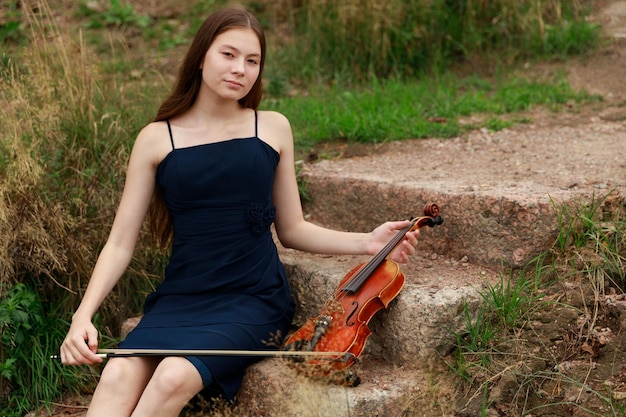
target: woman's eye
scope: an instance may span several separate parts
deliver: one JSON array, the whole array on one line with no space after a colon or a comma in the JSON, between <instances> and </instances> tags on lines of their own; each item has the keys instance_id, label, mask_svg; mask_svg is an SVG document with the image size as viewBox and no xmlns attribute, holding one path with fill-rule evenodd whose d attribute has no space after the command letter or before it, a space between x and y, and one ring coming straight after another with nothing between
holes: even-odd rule
<instances>
[{"instance_id":1,"label":"woman's eye","mask_svg":"<svg viewBox=\"0 0 626 417\"><path fill-rule=\"evenodd\" d=\"M249 63L254 65L258 65L258 61L253 59L251 59L247 61L249 62Z\"/></svg>"}]
</instances>

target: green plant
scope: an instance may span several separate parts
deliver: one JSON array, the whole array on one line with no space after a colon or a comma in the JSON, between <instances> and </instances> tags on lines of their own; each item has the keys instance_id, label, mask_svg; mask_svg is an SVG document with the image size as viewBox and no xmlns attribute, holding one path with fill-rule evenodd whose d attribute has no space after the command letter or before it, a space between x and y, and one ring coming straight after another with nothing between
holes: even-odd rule
<instances>
[{"instance_id":1,"label":"green plant","mask_svg":"<svg viewBox=\"0 0 626 417\"><path fill-rule=\"evenodd\" d=\"M4 416L18 416L23 415L57 399L70 387L93 384L95 382L94 373L86 368L63 367L59 362L50 359L51 354L57 352L64 337L67 324L61 319L58 311L43 304L41 298L25 284L19 283L5 291L6 295L0 302L0 328L2 332L0 354L0 393L11 393L6 397L0 398L0 414Z\"/></svg>"},{"instance_id":2,"label":"green plant","mask_svg":"<svg viewBox=\"0 0 626 417\"><path fill-rule=\"evenodd\" d=\"M514 280L513 271L508 274L500 273L500 281L494 285L490 283L486 283L486 288L478 291L484 303L484 307L497 323L499 328L505 331L511 330L522 325L524 321L528 319L529 314L543 298L543 294L537 293L540 285L534 277L529 275L525 271L521 271Z\"/></svg>"},{"instance_id":3,"label":"green plant","mask_svg":"<svg viewBox=\"0 0 626 417\"><path fill-rule=\"evenodd\" d=\"M11 2L3 1L0 7L0 45L21 44L25 39L22 26L22 16L20 10L19 2Z\"/></svg>"},{"instance_id":4,"label":"green plant","mask_svg":"<svg viewBox=\"0 0 626 417\"><path fill-rule=\"evenodd\" d=\"M579 55L593 49L599 44L601 28L599 24L585 21L567 21L552 25L546 25L542 38L539 42L538 48L546 55L564 57L571 55Z\"/></svg>"},{"instance_id":5,"label":"green plant","mask_svg":"<svg viewBox=\"0 0 626 417\"><path fill-rule=\"evenodd\" d=\"M569 248L579 249L587 245L590 238L601 236L609 236L602 232L603 225L603 215L602 208L605 203L611 194L611 191L604 196L598 199L594 194L590 203L573 207L563 204L559 207L553 199L550 199L557 216L557 235L553 247L560 255L564 255ZM610 234L619 240L619 234L612 233Z\"/></svg>"},{"instance_id":6,"label":"green plant","mask_svg":"<svg viewBox=\"0 0 626 417\"><path fill-rule=\"evenodd\" d=\"M473 315L465 302L463 311L464 317L464 332L453 332L452 334L456 341L456 349L454 355L455 360L451 367L453 371L467 381L471 382L477 372L489 367L492 361L493 348L495 340L500 330L494 326L489 313L485 308L480 307Z\"/></svg>"},{"instance_id":7,"label":"green plant","mask_svg":"<svg viewBox=\"0 0 626 417\"><path fill-rule=\"evenodd\" d=\"M513 121L503 120L499 118L489 118L485 123L487 128L492 131L497 131L505 129L514 125L515 124Z\"/></svg>"},{"instance_id":8,"label":"green plant","mask_svg":"<svg viewBox=\"0 0 626 417\"><path fill-rule=\"evenodd\" d=\"M512 272L500 274L500 281L495 284L486 283L483 289L477 291L482 301L475 314L471 314L467 302L464 306L464 329L463 333L453 332L456 342L455 362L452 366L453 370L469 382L475 373L472 369L488 370L492 363L493 357L498 354L496 345L500 341L505 339L516 328L524 324L533 310L539 306L544 295L539 292L541 285L538 275L533 275L521 270L515 280Z\"/></svg>"},{"instance_id":9,"label":"green plant","mask_svg":"<svg viewBox=\"0 0 626 417\"><path fill-rule=\"evenodd\" d=\"M147 39L156 39L158 42L158 50L171 50L177 46L186 44L191 41L191 34L181 30L180 25L174 25L168 21L163 23L159 23L148 27L144 29L143 34Z\"/></svg>"},{"instance_id":10,"label":"green plant","mask_svg":"<svg viewBox=\"0 0 626 417\"><path fill-rule=\"evenodd\" d=\"M37 299L36 294L28 290L24 284L19 283L9 290L4 298L0 302L0 329L2 329L2 334L1 339L4 346L14 347L18 344L22 343L26 338L26 333L43 320L39 313L36 304Z\"/></svg>"},{"instance_id":11,"label":"green plant","mask_svg":"<svg viewBox=\"0 0 626 417\"><path fill-rule=\"evenodd\" d=\"M22 36L20 28L21 24L19 21L10 21L0 25L0 44L5 44L9 42L16 42L20 40Z\"/></svg>"}]
</instances>

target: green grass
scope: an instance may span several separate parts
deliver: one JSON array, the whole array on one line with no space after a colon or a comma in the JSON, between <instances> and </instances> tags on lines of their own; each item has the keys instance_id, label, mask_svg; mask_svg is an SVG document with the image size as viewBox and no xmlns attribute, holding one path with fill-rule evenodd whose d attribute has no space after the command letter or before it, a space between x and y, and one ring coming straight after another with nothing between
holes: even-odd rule
<instances>
[{"instance_id":1,"label":"green grass","mask_svg":"<svg viewBox=\"0 0 626 417\"><path fill-rule=\"evenodd\" d=\"M528 318L530 313L540 302L544 296L538 292L541 286L537 279L537 275L530 276L523 272L517 276L513 276L513 273L506 274L500 273L500 281L495 284L486 283L485 288L478 291L481 298L492 315L492 318L498 327L504 331L512 330L522 325Z\"/></svg>"},{"instance_id":2,"label":"green grass","mask_svg":"<svg viewBox=\"0 0 626 417\"><path fill-rule=\"evenodd\" d=\"M5 291L5 296L0 302L0 328L1 332L0 363L0 387L4 393L7 388L12 394L6 398L0 398L0 415L8 417L23 415L24 411L36 409L57 399L63 393L81 386L86 387L95 384L96 378L95 369L62 366L60 361L50 359L51 353L56 353L65 336L66 322L60 319L61 315L54 305L46 305L34 290L20 283Z\"/></svg>"},{"instance_id":3,"label":"green grass","mask_svg":"<svg viewBox=\"0 0 626 417\"><path fill-rule=\"evenodd\" d=\"M85 26L91 29L98 29L106 27L136 27L144 29L149 27L151 23L150 16L138 14L130 2L126 2L119 0L109 0L108 4L104 6L101 11L95 10L91 4L79 2L79 14L88 18L88 22Z\"/></svg>"},{"instance_id":4,"label":"green grass","mask_svg":"<svg viewBox=\"0 0 626 417\"><path fill-rule=\"evenodd\" d=\"M554 110L562 109L567 104L580 105L600 99L583 92L574 91L561 77L550 82L508 77L495 82L476 76L461 79L449 74L440 77L426 76L413 81L391 80L376 81L360 88L348 89L337 86L330 88L314 88L299 96L268 99L262 104L263 108L279 111L287 116L291 122L297 146L303 149L324 141L344 140L350 142L377 143L394 140L431 137L444 138L455 137L471 129L487 128L491 130L498 130L528 120L516 114L541 106ZM460 122L463 117L488 114L481 123L465 124Z\"/></svg>"},{"instance_id":5,"label":"green grass","mask_svg":"<svg viewBox=\"0 0 626 417\"><path fill-rule=\"evenodd\" d=\"M256 1L274 27L285 27L295 36L295 41L281 39L280 66L292 78L303 78L309 81L336 79L338 75L353 81L369 80L376 77L413 76L433 70L440 70L452 64L478 58L493 57L488 66L496 61L513 63L537 57L568 56L579 54L592 49L599 43L600 26L585 19L589 11L588 2L549 0L538 2L533 0L449 1L346 0L341 2L330 0L301 0L296 8L284 10L284 5L279 2L277 7L262 1Z\"/></svg>"},{"instance_id":6,"label":"green grass","mask_svg":"<svg viewBox=\"0 0 626 417\"><path fill-rule=\"evenodd\" d=\"M516 329L523 326L530 317L532 312L545 304L542 300L544 296L541 291L544 286L542 275L525 269L519 271L499 272L500 280L493 284L488 282L481 288L476 290L481 301L479 306L474 312L470 311L468 303L464 304L464 332L453 332L457 348L454 354L454 363L450 365L454 372L469 383L478 373L485 374L491 374L495 366L493 358L499 356L498 345L515 333Z\"/></svg>"}]
</instances>

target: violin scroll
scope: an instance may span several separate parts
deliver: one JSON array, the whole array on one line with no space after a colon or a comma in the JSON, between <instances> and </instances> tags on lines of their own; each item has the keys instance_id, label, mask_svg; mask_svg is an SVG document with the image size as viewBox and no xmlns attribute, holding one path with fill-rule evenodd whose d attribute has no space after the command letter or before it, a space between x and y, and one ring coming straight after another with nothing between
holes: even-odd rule
<instances>
[{"instance_id":1,"label":"violin scroll","mask_svg":"<svg viewBox=\"0 0 626 417\"><path fill-rule=\"evenodd\" d=\"M425 206L423 212L425 217L426 216L431 217L435 217L439 216L440 212L440 210L437 204L431 203L426 205Z\"/></svg>"},{"instance_id":2,"label":"violin scroll","mask_svg":"<svg viewBox=\"0 0 626 417\"><path fill-rule=\"evenodd\" d=\"M424 207L424 216L416 219L415 224L412 229L413 230L418 229L424 226L434 227L443 223L443 218L440 214L440 210L437 204L432 203L428 204Z\"/></svg>"}]
</instances>

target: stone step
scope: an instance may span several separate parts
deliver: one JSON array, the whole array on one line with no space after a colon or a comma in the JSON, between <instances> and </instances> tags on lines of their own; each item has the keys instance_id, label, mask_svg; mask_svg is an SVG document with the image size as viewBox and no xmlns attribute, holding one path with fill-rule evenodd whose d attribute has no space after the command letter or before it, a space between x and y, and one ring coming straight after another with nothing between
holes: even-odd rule
<instances>
[{"instance_id":1,"label":"stone step","mask_svg":"<svg viewBox=\"0 0 626 417\"><path fill-rule=\"evenodd\" d=\"M329 227L344 230L370 230L387 219L405 219L422 215L423 206L428 203L437 203L445 222L431 231L422 229L421 244L438 253L445 253L459 259L466 257L473 263L495 265L521 266L549 247L556 237L557 224L552 201L547 195L530 202L520 194L497 195L486 193L448 193L433 189L426 185L413 185L409 186L377 183L366 180L348 180L319 176L309 178L309 192L315 200L314 217L316 221ZM353 206L360 207L358 213L346 214L342 209L338 209L339 203L347 201Z\"/></svg>"},{"instance_id":2,"label":"stone step","mask_svg":"<svg viewBox=\"0 0 626 417\"><path fill-rule=\"evenodd\" d=\"M400 367L378 360L366 357L364 361L353 366L353 370L359 376L361 383L353 388L337 384L331 381L309 378L300 374L283 359L265 359L258 363L249 367L236 401L236 415L243 417L260 417L269 416L292 417L342 417L363 416L394 417L402 415L442 415L429 408L436 402L431 396L432 389L430 380L433 370L428 368L425 361L410 367ZM438 406L438 412L446 406Z\"/></svg>"},{"instance_id":3,"label":"stone step","mask_svg":"<svg viewBox=\"0 0 626 417\"><path fill-rule=\"evenodd\" d=\"M374 314L369 324L372 334L367 340L364 353L396 365L402 366L411 363L417 358L429 357L434 354L445 354L450 351L455 340L453 335L464 330L464 308L466 304L472 312L481 301L477 291L486 282L495 282L498 273L491 269L470 264L427 252L415 255L411 263L400 266L405 279L404 288L388 307ZM292 291L297 308L293 326L301 327L308 319L318 316L326 300L332 299L332 295L341 280L349 270L368 259L360 256L346 256L338 257L303 254L282 249L281 257L288 274Z\"/></svg>"},{"instance_id":4,"label":"stone step","mask_svg":"<svg viewBox=\"0 0 626 417\"><path fill-rule=\"evenodd\" d=\"M626 194L626 165L623 158L626 129L623 123L599 126L589 123L584 125L543 128L537 125L523 126L498 132L475 131L462 138L447 140L411 140L381 145L376 155L330 160L304 165L302 171L310 202L304 205L311 221L337 229L367 231L384 221L420 216L425 203L437 203L445 220L443 225L424 232L421 245L435 252L459 259L466 257L472 264L520 266L550 246L555 239L558 223L555 208L564 205L576 206L611 192ZM546 149L539 156L536 151L540 147Z\"/></svg>"}]
</instances>

